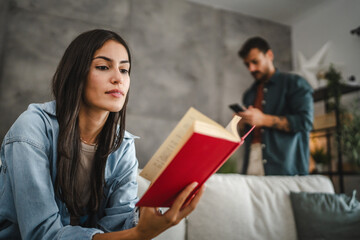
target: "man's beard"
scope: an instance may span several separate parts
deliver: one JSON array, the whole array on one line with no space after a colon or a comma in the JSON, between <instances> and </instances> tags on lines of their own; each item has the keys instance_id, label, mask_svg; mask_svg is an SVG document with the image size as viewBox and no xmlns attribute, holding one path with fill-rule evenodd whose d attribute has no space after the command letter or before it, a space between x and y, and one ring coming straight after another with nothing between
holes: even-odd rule
<instances>
[{"instance_id":1,"label":"man's beard","mask_svg":"<svg viewBox=\"0 0 360 240\"><path fill-rule=\"evenodd\" d=\"M265 73L263 73L259 71L256 71L251 73L253 77L254 77L256 81L260 82L264 82L266 81L268 77L266 76L269 76Z\"/></svg>"}]
</instances>

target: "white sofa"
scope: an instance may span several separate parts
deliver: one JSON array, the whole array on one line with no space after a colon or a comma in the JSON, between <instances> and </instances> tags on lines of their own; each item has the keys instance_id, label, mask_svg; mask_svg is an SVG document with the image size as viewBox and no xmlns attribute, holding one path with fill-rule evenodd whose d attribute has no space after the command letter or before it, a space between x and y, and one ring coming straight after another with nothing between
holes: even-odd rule
<instances>
[{"instance_id":1,"label":"white sofa","mask_svg":"<svg viewBox=\"0 0 360 240\"><path fill-rule=\"evenodd\" d=\"M263 177L234 174L215 174L207 181L205 192L197 207L187 218L174 227L168 230L156 238L156 240L228 240L236 239L253 240L265 239L288 240L297 239L295 222L289 195L290 191L323 192L334 193L334 188L329 178L320 175L298 176L293 177L287 176L269 176ZM139 190L139 196L142 195L148 186L148 182L144 179L138 176Z\"/></svg>"}]
</instances>

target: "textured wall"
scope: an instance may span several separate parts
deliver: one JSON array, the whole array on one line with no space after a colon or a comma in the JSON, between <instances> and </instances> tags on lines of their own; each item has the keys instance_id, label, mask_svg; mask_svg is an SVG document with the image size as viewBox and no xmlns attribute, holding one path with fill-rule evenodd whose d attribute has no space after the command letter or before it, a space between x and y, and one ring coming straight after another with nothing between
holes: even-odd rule
<instances>
[{"instance_id":1,"label":"textured wall","mask_svg":"<svg viewBox=\"0 0 360 240\"><path fill-rule=\"evenodd\" d=\"M136 144L141 168L148 160L188 108L192 106L224 125L230 120L232 113L226 106L233 102L239 102L242 94L253 80L237 56L237 52L242 43L250 36L259 35L268 39L274 50L276 65L283 70L291 70L291 44L289 27L263 20L179 0L77 0L48 1L44 0L1 0L0 5L0 128L0 140L20 113L25 110L29 103L51 100L50 81L63 52L72 39L81 32L95 28L106 28L116 31L128 41L133 55L130 101L128 110L127 129L134 134L141 137Z\"/></svg>"}]
</instances>

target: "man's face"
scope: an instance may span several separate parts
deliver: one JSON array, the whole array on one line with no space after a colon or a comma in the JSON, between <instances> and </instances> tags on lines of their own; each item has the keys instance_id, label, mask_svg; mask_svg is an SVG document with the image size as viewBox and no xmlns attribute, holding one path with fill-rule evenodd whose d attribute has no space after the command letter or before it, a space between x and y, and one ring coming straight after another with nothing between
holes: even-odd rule
<instances>
[{"instance_id":1,"label":"man's face","mask_svg":"<svg viewBox=\"0 0 360 240\"><path fill-rule=\"evenodd\" d=\"M259 49L255 48L252 48L249 53L243 60L245 65L248 69L256 81L265 81L269 79L272 75L274 73L273 58L273 54L271 50L269 50L265 53L261 52Z\"/></svg>"}]
</instances>

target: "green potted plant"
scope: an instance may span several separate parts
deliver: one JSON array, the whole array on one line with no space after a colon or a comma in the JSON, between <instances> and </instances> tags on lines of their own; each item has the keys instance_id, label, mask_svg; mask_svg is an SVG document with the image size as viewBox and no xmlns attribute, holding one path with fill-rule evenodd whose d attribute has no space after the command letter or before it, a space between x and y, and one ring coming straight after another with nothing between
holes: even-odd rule
<instances>
[{"instance_id":1,"label":"green potted plant","mask_svg":"<svg viewBox=\"0 0 360 240\"><path fill-rule=\"evenodd\" d=\"M316 170L319 172L326 170L328 170L327 168L330 162L330 158L327 153L327 152L324 148L320 146L316 146L310 153L316 164Z\"/></svg>"},{"instance_id":2,"label":"green potted plant","mask_svg":"<svg viewBox=\"0 0 360 240\"><path fill-rule=\"evenodd\" d=\"M343 150L344 155L348 161L354 165L357 169L359 172L360 168L360 114L357 109L358 108L354 108L354 110L350 112L350 117L343 119L342 132L341 139ZM358 101L359 103L359 98Z\"/></svg>"},{"instance_id":3,"label":"green potted plant","mask_svg":"<svg viewBox=\"0 0 360 240\"><path fill-rule=\"evenodd\" d=\"M236 156L232 155L224 164L217 172L218 173L237 173L237 160Z\"/></svg>"},{"instance_id":4,"label":"green potted plant","mask_svg":"<svg viewBox=\"0 0 360 240\"><path fill-rule=\"evenodd\" d=\"M317 76L318 80L325 80L327 83L327 107L326 112L331 112L337 109L337 110L341 110L340 107L340 102L342 93L341 92L341 83L343 79L342 76L341 72L335 68L333 64L330 64L329 68L327 70L323 70L317 73Z\"/></svg>"}]
</instances>

